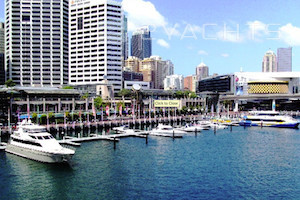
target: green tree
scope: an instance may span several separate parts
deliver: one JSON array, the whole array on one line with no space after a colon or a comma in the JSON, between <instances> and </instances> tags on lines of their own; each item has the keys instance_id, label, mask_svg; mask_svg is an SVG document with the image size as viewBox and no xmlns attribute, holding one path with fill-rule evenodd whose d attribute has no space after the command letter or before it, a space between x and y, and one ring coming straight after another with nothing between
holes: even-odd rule
<instances>
[{"instance_id":1,"label":"green tree","mask_svg":"<svg viewBox=\"0 0 300 200\"><path fill-rule=\"evenodd\" d=\"M189 98L197 98L198 97L195 92L191 92L189 96L191 97Z\"/></svg>"},{"instance_id":2,"label":"green tree","mask_svg":"<svg viewBox=\"0 0 300 200\"><path fill-rule=\"evenodd\" d=\"M103 103L103 99L100 97L96 97L94 100L94 105L96 109L100 109Z\"/></svg>"},{"instance_id":3,"label":"green tree","mask_svg":"<svg viewBox=\"0 0 300 200\"><path fill-rule=\"evenodd\" d=\"M123 89L117 94L122 97L123 101L125 96L126 97L127 97L131 95L131 90L125 89Z\"/></svg>"},{"instance_id":4,"label":"green tree","mask_svg":"<svg viewBox=\"0 0 300 200\"><path fill-rule=\"evenodd\" d=\"M184 93L181 91L176 91L176 93L174 93L174 98L180 99L184 97Z\"/></svg>"},{"instance_id":5,"label":"green tree","mask_svg":"<svg viewBox=\"0 0 300 200\"><path fill-rule=\"evenodd\" d=\"M88 95L90 94L86 93L80 98L85 99L86 99L90 96Z\"/></svg>"},{"instance_id":6,"label":"green tree","mask_svg":"<svg viewBox=\"0 0 300 200\"><path fill-rule=\"evenodd\" d=\"M12 81L14 80L10 79L5 82L6 87L14 87L16 84Z\"/></svg>"}]
</instances>

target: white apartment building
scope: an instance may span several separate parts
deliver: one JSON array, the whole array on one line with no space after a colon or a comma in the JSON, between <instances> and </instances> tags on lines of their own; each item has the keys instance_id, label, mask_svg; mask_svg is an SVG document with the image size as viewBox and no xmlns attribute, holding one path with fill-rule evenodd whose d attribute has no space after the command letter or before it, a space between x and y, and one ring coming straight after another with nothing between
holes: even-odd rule
<instances>
[{"instance_id":1,"label":"white apartment building","mask_svg":"<svg viewBox=\"0 0 300 200\"><path fill-rule=\"evenodd\" d=\"M69 0L5 0L5 13L6 17L5 28L5 58L6 79L12 79L17 85L24 86L59 86L68 83L68 12Z\"/></svg>"},{"instance_id":2,"label":"white apartment building","mask_svg":"<svg viewBox=\"0 0 300 200\"><path fill-rule=\"evenodd\" d=\"M178 75L174 74L175 75L166 76L166 78L164 80L164 90L183 90L184 86L184 79L182 75Z\"/></svg>"},{"instance_id":3,"label":"white apartment building","mask_svg":"<svg viewBox=\"0 0 300 200\"><path fill-rule=\"evenodd\" d=\"M107 80L109 84L112 84L116 93L122 89L122 26L123 22L122 15L121 3L109 0L72 0L70 3L69 22L70 26L69 37L70 54L69 67L69 83L72 85L102 84L104 80Z\"/></svg>"}]
</instances>

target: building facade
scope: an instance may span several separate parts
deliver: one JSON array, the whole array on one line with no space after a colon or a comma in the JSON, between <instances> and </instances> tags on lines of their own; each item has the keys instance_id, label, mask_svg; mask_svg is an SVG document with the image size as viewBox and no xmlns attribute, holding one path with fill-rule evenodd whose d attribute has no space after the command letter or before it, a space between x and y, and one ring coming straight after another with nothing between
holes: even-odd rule
<instances>
[{"instance_id":1,"label":"building facade","mask_svg":"<svg viewBox=\"0 0 300 200\"><path fill-rule=\"evenodd\" d=\"M209 76L209 69L207 65L202 62L202 63L197 66L196 69L196 75L197 75L199 79L205 78Z\"/></svg>"},{"instance_id":2,"label":"building facade","mask_svg":"<svg viewBox=\"0 0 300 200\"><path fill-rule=\"evenodd\" d=\"M6 39L5 44L5 58L6 79L12 79L17 85L24 86L59 86L68 83L68 18L69 0L43 0L39 1L17 0L5 2L6 9L5 13L6 17L5 30Z\"/></svg>"},{"instance_id":3,"label":"building facade","mask_svg":"<svg viewBox=\"0 0 300 200\"><path fill-rule=\"evenodd\" d=\"M288 47L290 48L278 48L277 51L277 66L278 72L292 72L292 47Z\"/></svg>"},{"instance_id":4,"label":"building facade","mask_svg":"<svg viewBox=\"0 0 300 200\"><path fill-rule=\"evenodd\" d=\"M192 76L188 76L184 78L184 89L187 90L194 92L197 92L198 76L194 75L190 75Z\"/></svg>"},{"instance_id":5,"label":"building facade","mask_svg":"<svg viewBox=\"0 0 300 200\"><path fill-rule=\"evenodd\" d=\"M5 82L5 27L4 23L0 23L0 85L3 85Z\"/></svg>"},{"instance_id":6,"label":"building facade","mask_svg":"<svg viewBox=\"0 0 300 200\"><path fill-rule=\"evenodd\" d=\"M183 81L184 83L184 79L182 75L178 75L175 74L173 75L166 76L165 80L164 78L164 90L182 90L184 89L183 85L184 87Z\"/></svg>"},{"instance_id":7,"label":"building facade","mask_svg":"<svg viewBox=\"0 0 300 200\"><path fill-rule=\"evenodd\" d=\"M132 36L131 43L131 56L133 56L137 57L142 60L146 58L149 58L152 54L152 43L151 34L149 28L150 27L141 27L141 28L134 32Z\"/></svg>"},{"instance_id":8,"label":"building facade","mask_svg":"<svg viewBox=\"0 0 300 200\"><path fill-rule=\"evenodd\" d=\"M274 52L270 50L271 51L267 51L263 58L262 67L262 72L277 72L277 63L276 56Z\"/></svg>"},{"instance_id":9,"label":"building facade","mask_svg":"<svg viewBox=\"0 0 300 200\"><path fill-rule=\"evenodd\" d=\"M132 56L130 56L125 62L125 68L122 70L127 71L139 72L139 69L141 61L139 58Z\"/></svg>"},{"instance_id":10,"label":"building facade","mask_svg":"<svg viewBox=\"0 0 300 200\"><path fill-rule=\"evenodd\" d=\"M129 44L128 39L128 20L126 16L124 14L123 16L123 20L122 37L122 60L123 62L128 59L128 42Z\"/></svg>"},{"instance_id":11,"label":"building facade","mask_svg":"<svg viewBox=\"0 0 300 200\"><path fill-rule=\"evenodd\" d=\"M113 85L115 93L122 89L122 32L123 18L121 3L109 0L86 0L82 1L73 1L70 4L70 16L69 20L70 24L70 33L69 31L70 41L69 43L70 47L69 76L71 86L72 85L95 84L101 84L108 80L108 84Z\"/></svg>"}]
</instances>

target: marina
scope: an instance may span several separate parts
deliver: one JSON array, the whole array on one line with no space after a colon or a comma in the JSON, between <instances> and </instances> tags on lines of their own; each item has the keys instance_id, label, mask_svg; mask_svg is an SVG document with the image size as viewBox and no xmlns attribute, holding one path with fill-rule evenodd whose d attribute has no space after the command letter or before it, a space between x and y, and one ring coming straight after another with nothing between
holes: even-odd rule
<instances>
[{"instance_id":1,"label":"marina","mask_svg":"<svg viewBox=\"0 0 300 200\"><path fill-rule=\"evenodd\" d=\"M196 135L192 134L185 134L182 139L172 140L162 137L156 137L149 135L147 145L136 137L126 137L119 141L116 150L109 140L82 142L69 165L47 165L2 152L0 152L1 167L0 172L0 194L7 199L22 199L27 198L32 199L56 199L60 198L69 199L199 199L283 199L297 199L300 190L299 185L299 167L298 163L299 157L300 133L298 129L286 129L251 127L235 127L231 130L229 129L219 130L215 133L212 129L200 132ZM31 188L31 185L40 185L35 189ZM123 134L119 136L128 136Z\"/></svg>"}]
</instances>

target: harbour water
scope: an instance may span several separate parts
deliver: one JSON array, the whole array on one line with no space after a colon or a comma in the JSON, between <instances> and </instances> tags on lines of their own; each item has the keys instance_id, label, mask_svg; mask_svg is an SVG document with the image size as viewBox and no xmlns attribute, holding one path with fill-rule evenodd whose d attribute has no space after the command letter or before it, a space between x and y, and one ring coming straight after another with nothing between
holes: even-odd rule
<instances>
[{"instance_id":1,"label":"harbour water","mask_svg":"<svg viewBox=\"0 0 300 200\"><path fill-rule=\"evenodd\" d=\"M147 145L143 138L122 138L115 149L112 143L108 141L99 141L84 143L77 150L70 165L49 165L21 158L4 152L0 152L0 199L80 199L198 199L300 199L300 130L252 127L244 129L243 127L234 127L231 133L230 129L214 131L203 131L197 134L187 134L181 139L175 139L156 137L149 137Z\"/></svg>"}]
</instances>

